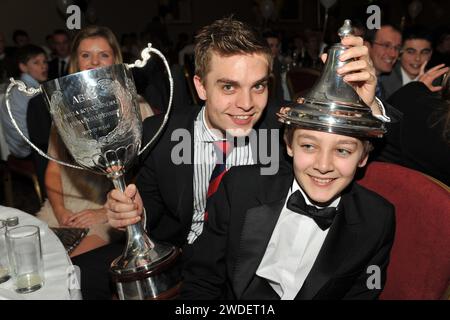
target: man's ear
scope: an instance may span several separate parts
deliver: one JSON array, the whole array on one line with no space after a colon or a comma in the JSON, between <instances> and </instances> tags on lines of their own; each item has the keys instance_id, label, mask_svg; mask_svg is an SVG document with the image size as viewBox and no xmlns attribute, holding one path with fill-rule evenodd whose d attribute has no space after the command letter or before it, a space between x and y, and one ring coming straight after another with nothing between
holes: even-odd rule
<instances>
[{"instance_id":1,"label":"man's ear","mask_svg":"<svg viewBox=\"0 0 450 320\"><path fill-rule=\"evenodd\" d=\"M363 167L366 165L368 160L369 155L368 153L359 161L358 166L358 167L362 168Z\"/></svg>"},{"instance_id":2,"label":"man's ear","mask_svg":"<svg viewBox=\"0 0 450 320\"><path fill-rule=\"evenodd\" d=\"M27 65L23 63L19 63L19 68L22 74L23 73L28 73L28 69Z\"/></svg>"},{"instance_id":3,"label":"man's ear","mask_svg":"<svg viewBox=\"0 0 450 320\"><path fill-rule=\"evenodd\" d=\"M203 83L201 78L197 75L196 74L193 78L195 87L199 98L205 101L207 100L206 97L206 90Z\"/></svg>"}]
</instances>

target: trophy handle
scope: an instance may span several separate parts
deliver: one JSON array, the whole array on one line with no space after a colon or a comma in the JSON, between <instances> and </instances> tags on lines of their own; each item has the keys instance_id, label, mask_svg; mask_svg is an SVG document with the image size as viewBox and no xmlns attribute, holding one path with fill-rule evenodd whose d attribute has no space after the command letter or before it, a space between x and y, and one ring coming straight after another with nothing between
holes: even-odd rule
<instances>
[{"instance_id":1,"label":"trophy handle","mask_svg":"<svg viewBox=\"0 0 450 320\"><path fill-rule=\"evenodd\" d=\"M13 125L23 139L40 155L48 159L56 162L59 164L78 169L83 169L85 168L71 164L61 161L50 156L44 152L31 142L24 134L17 124L12 114L10 104L10 98L11 90L16 86L19 91L27 96L33 97L38 94L42 92L41 88L28 88L24 82L20 81L10 78L10 83L7 88L5 95L6 106L10 118Z\"/></svg>"},{"instance_id":2,"label":"trophy handle","mask_svg":"<svg viewBox=\"0 0 450 320\"><path fill-rule=\"evenodd\" d=\"M151 57L150 52L153 52L161 58L168 74L169 81L170 93L167 111L164 117L163 122L158 130L151 140L137 153L140 155L153 143L153 141L157 138L167 122L171 110L173 98L173 79L169 65L166 59L162 53L158 49L152 48L152 44L148 42L148 47L142 50L141 54L142 60L136 60L134 64L125 64L129 68L137 67L141 68L145 66L147 62Z\"/></svg>"}]
</instances>

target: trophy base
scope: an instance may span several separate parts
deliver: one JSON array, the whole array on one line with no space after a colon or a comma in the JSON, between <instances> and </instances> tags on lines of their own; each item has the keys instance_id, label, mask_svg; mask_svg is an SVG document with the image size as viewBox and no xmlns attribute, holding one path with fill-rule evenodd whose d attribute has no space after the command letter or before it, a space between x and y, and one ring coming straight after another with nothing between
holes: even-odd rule
<instances>
[{"instance_id":1,"label":"trophy base","mask_svg":"<svg viewBox=\"0 0 450 320\"><path fill-rule=\"evenodd\" d=\"M117 295L120 300L160 300L173 299L177 297L181 283L181 267L179 260L181 253L180 249L172 247L172 252L164 259L150 269L123 274L118 273L111 270L112 277L113 281L116 285L117 291Z\"/></svg>"}]
</instances>

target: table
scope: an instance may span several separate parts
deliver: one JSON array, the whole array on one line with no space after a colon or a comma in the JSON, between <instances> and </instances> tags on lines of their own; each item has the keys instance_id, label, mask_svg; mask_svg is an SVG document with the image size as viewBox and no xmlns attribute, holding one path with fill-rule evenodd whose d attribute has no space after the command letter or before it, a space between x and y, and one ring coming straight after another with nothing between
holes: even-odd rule
<instances>
[{"instance_id":1,"label":"table","mask_svg":"<svg viewBox=\"0 0 450 320\"><path fill-rule=\"evenodd\" d=\"M19 225L34 225L39 226L40 230L41 242L43 254L44 266L44 273L45 279L43 287L35 292L24 294L19 294L14 291L13 286L13 282L11 279L4 283L0 284L0 300L5 299L36 300L59 300L80 299L79 290L69 290L69 286L74 289L73 280L69 285L69 273L74 271L71 261L66 252L61 242L56 236L48 227L46 223L27 213L13 208L0 206L0 219L5 220L10 217L19 216Z\"/></svg>"}]
</instances>

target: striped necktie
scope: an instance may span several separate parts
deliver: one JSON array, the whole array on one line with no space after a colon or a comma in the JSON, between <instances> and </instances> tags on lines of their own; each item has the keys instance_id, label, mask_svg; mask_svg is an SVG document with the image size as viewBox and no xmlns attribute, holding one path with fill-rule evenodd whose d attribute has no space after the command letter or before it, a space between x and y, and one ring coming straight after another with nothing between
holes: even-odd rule
<instances>
[{"instance_id":1,"label":"striped necktie","mask_svg":"<svg viewBox=\"0 0 450 320\"><path fill-rule=\"evenodd\" d=\"M221 180L226 171L226 160L231 151L233 147L233 144L227 141L217 141L213 143L216 155L216 164L213 170L210 178L206 201L206 209L211 197L217 190ZM208 220L208 213L205 208L204 222Z\"/></svg>"}]
</instances>

